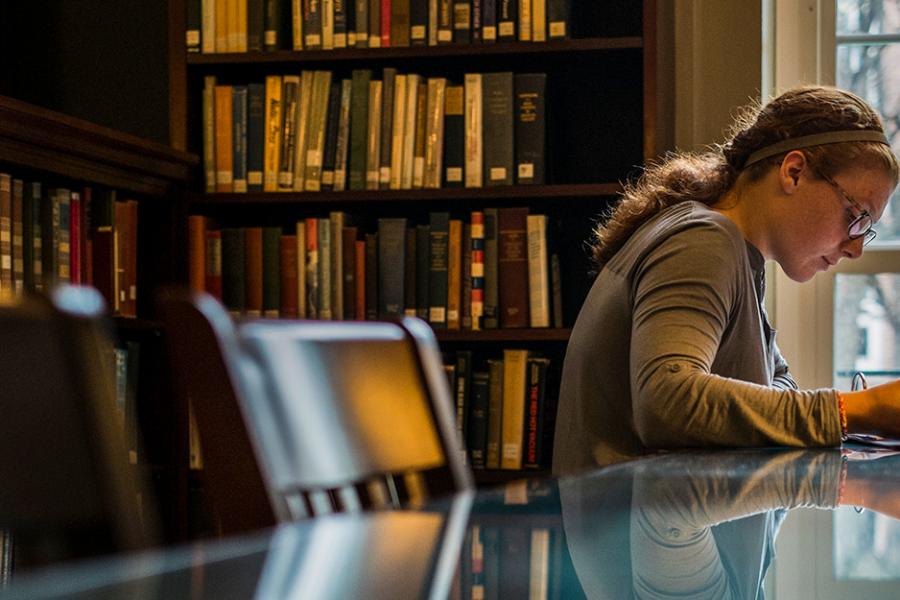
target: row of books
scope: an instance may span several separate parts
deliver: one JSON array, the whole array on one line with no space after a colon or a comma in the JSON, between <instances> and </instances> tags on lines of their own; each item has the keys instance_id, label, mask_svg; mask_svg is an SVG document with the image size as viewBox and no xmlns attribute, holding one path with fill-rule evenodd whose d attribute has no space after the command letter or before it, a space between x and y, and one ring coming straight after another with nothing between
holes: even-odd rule
<instances>
[{"instance_id":1,"label":"row of books","mask_svg":"<svg viewBox=\"0 0 900 600\"><path fill-rule=\"evenodd\" d=\"M110 309L117 315L136 317L137 267L137 235L138 205L136 200L116 201L116 190L101 190L95 195L91 186L77 190L61 187L49 187L38 181L26 181L0 172L0 295L13 295L48 290L58 283L93 285L102 292Z\"/></svg>"},{"instance_id":2,"label":"row of books","mask_svg":"<svg viewBox=\"0 0 900 600\"><path fill-rule=\"evenodd\" d=\"M187 0L186 47L189 53L235 53L283 50L328 50L346 48L376 48L455 44L492 43L500 41L542 42L552 39L564 39L570 36L570 0Z\"/></svg>"},{"instance_id":3,"label":"row of books","mask_svg":"<svg viewBox=\"0 0 900 600\"><path fill-rule=\"evenodd\" d=\"M380 80L373 79L372 69L355 69L349 79L336 80L331 71L305 70L300 74L266 76L265 82L242 85L221 85L213 75L205 76L203 95L203 153L206 192L252 192L403 189L543 184L545 177L545 127L546 73L465 73L463 85L456 85L441 77L424 78L417 74L402 74L390 66L384 69Z\"/></svg>"},{"instance_id":4,"label":"row of books","mask_svg":"<svg viewBox=\"0 0 900 600\"><path fill-rule=\"evenodd\" d=\"M405 218L379 218L374 232L355 224L354 217L335 210L326 218L312 217L297 221L286 233L282 227L218 227L210 219L197 215L189 217L190 280L192 289L206 291L220 299L233 314L257 317L324 319L384 320L412 314L428 321L434 328L471 329L562 327L560 269L546 215L529 214L526 207L506 207L472 211L469 222L450 217L449 212L431 212L428 223L414 223Z\"/></svg>"},{"instance_id":5,"label":"row of books","mask_svg":"<svg viewBox=\"0 0 900 600\"><path fill-rule=\"evenodd\" d=\"M462 600L501 600L509 598L528 598L534 600L556 600L562 596L561 567L565 541L561 528L512 526L502 527L479 525L470 525L466 535L458 571L459 585L454 587L459 593L450 597Z\"/></svg>"},{"instance_id":6,"label":"row of books","mask_svg":"<svg viewBox=\"0 0 900 600\"><path fill-rule=\"evenodd\" d=\"M467 461L473 469L497 469L514 470L547 468L549 460L551 431L547 427L556 421L547 396L547 377L550 360L523 349L504 349L502 358L487 359L485 369L475 368L472 350L461 350L445 358L444 368L455 399L457 433L462 441Z\"/></svg>"}]
</instances>

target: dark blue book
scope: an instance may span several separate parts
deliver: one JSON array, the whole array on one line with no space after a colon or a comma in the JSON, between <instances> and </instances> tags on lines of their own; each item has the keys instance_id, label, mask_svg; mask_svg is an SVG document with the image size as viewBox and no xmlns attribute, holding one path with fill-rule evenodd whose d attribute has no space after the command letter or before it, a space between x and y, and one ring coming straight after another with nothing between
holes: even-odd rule
<instances>
[{"instance_id":1,"label":"dark blue book","mask_svg":"<svg viewBox=\"0 0 900 600\"><path fill-rule=\"evenodd\" d=\"M453 43L465 45L472 42L472 0L453 0Z\"/></svg>"},{"instance_id":2,"label":"dark blue book","mask_svg":"<svg viewBox=\"0 0 900 600\"><path fill-rule=\"evenodd\" d=\"M482 43L494 43L497 39L497 0L481 0L482 5L481 26L482 33L481 38Z\"/></svg>"},{"instance_id":3,"label":"dark blue book","mask_svg":"<svg viewBox=\"0 0 900 600\"><path fill-rule=\"evenodd\" d=\"M265 124L265 85L261 83L251 83L247 87L247 192L263 192L263 167Z\"/></svg>"},{"instance_id":4,"label":"dark blue book","mask_svg":"<svg viewBox=\"0 0 900 600\"><path fill-rule=\"evenodd\" d=\"M334 0L333 5L333 45L335 49L342 48L346 48L348 44L347 38L348 26L347 28L348 8L348 2L352 2L352 0ZM352 8L349 12L353 13Z\"/></svg>"},{"instance_id":5,"label":"dark blue book","mask_svg":"<svg viewBox=\"0 0 900 600\"><path fill-rule=\"evenodd\" d=\"M430 225L416 225L416 246L418 250L416 254L416 316L424 320L428 320L429 314L430 290L429 286L430 264Z\"/></svg>"},{"instance_id":6,"label":"dark blue book","mask_svg":"<svg viewBox=\"0 0 900 600\"><path fill-rule=\"evenodd\" d=\"M331 84L329 92L328 108L323 152L322 179L321 187L323 191L332 190L334 186L337 141L339 128L341 93L341 85L339 81Z\"/></svg>"},{"instance_id":7,"label":"dark blue book","mask_svg":"<svg viewBox=\"0 0 900 600\"><path fill-rule=\"evenodd\" d=\"M468 413L467 444L472 467L476 469L483 469L486 465L486 447L487 439L489 394L490 388L489 373L485 371L476 371L471 374L470 395L470 400Z\"/></svg>"},{"instance_id":8,"label":"dark blue book","mask_svg":"<svg viewBox=\"0 0 900 600\"><path fill-rule=\"evenodd\" d=\"M247 0L247 49L249 53L255 53L262 52L265 48L264 38L265 34L265 9L264 0Z\"/></svg>"},{"instance_id":9,"label":"dark blue book","mask_svg":"<svg viewBox=\"0 0 900 600\"><path fill-rule=\"evenodd\" d=\"M548 39L567 39L571 36L570 29L570 21L571 9L570 0L547 0L547 12L548 34Z\"/></svg>"},{"instance_id":10,"label":"dark blue book","mask_svg":"<svg viewBox=\"0 0 900 600\"><path fill-rule=\"evenodd\" d=\"M379 218L378 223L378 287L379 291L378 316L379 320L387 320L402 317L404 313L404 281L406 218Z\"/></svg>"},{"instance_id":11,"label":"dark blue book","mask_svg":"<svg viewBox=\"0 0 900 600\"><path fill-rule=\"evenodd\" d=\"M435 329L447 328L448 274L449 242L449 212L431 212L429 216L430 235L429 254L429 284L430 288L428 320Z\"/></svg>"},{"instance_id":12,"label":"dark blue book","mask_svg":"<svg viewBox=\"0 0 900 600\"><path fill-rule=\"evenodd\" d=\"M247 132L248 122L248 88L244 85L234 85L232 89L232 119L233 134L232 138L233 152L233 180L234 192L247 192L248 176L247 154L248 140Z\"/></svg>"},{"instance_id":13,"label":"dark blue book","mask_svg":"<svg viewBox=\"0 0 900 600\"><path fill-rule=\"evenodd\" d=\"M517 41L518 17L518 4L519 0L496 0L497 4L496 11L497 9L497 36L500 41Z\"/></svg>"},{"instance_id":14,"label":"dark blue book","mask_svg":"<svg viewBox=\"0 0 900 600\"><path fill-rule=\"evenodd\" d=\"M189 53L199 53L201 49L201 27L202 21L201 0L186 0L186 51Z\"/></svg>"},{"instance_id":15,"label":"dark blue book","mask_svg":"<svg viewBox=\"0 0 900 600\"><path fill-rule=\"evenodd\" d=\"M429 15L428 4L428 0L409 0L410 6L410 21L409 25L410 29L410 45L414 46L427 45L428 41L428 19Z\"/></svg>"}]
</instances>

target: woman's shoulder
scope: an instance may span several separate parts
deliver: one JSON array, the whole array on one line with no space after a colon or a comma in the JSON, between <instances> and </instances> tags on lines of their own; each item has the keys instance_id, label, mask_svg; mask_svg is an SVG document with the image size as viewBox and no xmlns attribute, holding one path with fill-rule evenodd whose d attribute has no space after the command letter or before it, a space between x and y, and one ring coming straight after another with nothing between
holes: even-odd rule
<instances>
[{"instance_id":1,"label":"woman's shoulder","mask_svg":"<svg viewBox=\"0 0 900 600\"><path fill-rule=\"evenodd\" d=\"M694 201L687 201L667 207L635 232L635 236L642 246L657 246L676 239L681 243L689 242L718 245L725 245L740 249L745 245L739 229L728 217L705 204Z\"/></svg>"}]
</instances>

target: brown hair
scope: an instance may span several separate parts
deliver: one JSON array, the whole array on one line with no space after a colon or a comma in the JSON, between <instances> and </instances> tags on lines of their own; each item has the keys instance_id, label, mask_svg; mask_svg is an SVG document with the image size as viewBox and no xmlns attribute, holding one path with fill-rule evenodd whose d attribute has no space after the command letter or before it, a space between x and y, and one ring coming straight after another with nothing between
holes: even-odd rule
<instances>
[{"instance_id":1,"label":"brown hair","mask_svg":"<svg viewBox=\"0 0 900 600\"><path fill-rule=\"evenodd\" d=\"M691 200L712 206L740 180L747 183L758 181L774 165L779 164L787 152L743 168L751 153L781 141L824 132L860 129L884 132L880 117L863 99L847 91L825 86L803 86L790 89L763 106L758 101L741 109L733 124L727 142L702 153L670 153L662 161L649 164L637 181L626 184L620 201L594 230L593 257L598 271L620 249L639 226L667 207ZM804 152L820 173L832 177L848 165L882 169L891 174L896 187L900 170L896 157L888 146L875 142L844 142L803 148Z\"/></svg>"}]
</instances>

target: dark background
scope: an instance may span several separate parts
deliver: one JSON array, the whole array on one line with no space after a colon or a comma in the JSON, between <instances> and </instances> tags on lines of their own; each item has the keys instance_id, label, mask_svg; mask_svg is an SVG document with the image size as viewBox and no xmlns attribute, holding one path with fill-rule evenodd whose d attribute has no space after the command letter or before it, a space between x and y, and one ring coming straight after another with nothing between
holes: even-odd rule
<instances>
[{"instance_id":1,"label":"dark background","mask_svg":"<svg viewBox=\"0 0 900 600\"><path fill-rule=\"evenodd\" d=\"M0 0L0 94L11 97L163 143L168 142L167 3L160 0Z\"/></svg>"}]
</instances>

